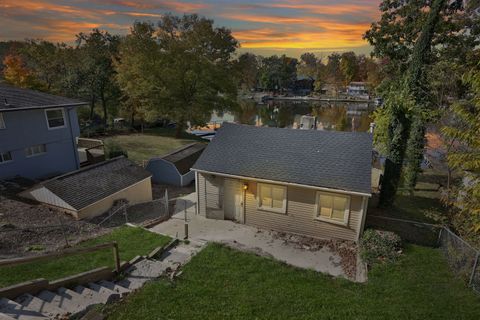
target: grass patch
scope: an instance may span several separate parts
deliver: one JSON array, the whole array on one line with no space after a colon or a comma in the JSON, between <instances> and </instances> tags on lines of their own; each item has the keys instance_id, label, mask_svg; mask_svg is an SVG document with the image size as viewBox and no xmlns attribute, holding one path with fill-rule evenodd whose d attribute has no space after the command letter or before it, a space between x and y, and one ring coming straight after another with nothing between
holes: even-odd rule
<instances>
[{"instance_id":1,"label":"grass patch","mask_svg":"<svg viewBox=\"0 0 480 320\"><path fill-rule=\"evenodd\" d=\"M445 209L440 200L441 195L440 190L440 185L446 185L446 178L445 174L429 169L423 172L420 176L412 196L404 186L399 187L393 208L383 209L378 208L373 205L369 206L369 211L373 214L402 219L411 220L428 223L435 223L431 213L434 212L441 214L445 213Z\"/></svg>"},{"instance_id":2,"label":"grass patch","mask_svg":"<svg viewBox=\"0 0 480 320\"><path fill-rule=\"evenodd\" d=\"M290 319L474 319L480 319L480 299L458 279L454 278L440 252L435 249L411 245L406 248L405 254L397 263L377 266L370 272L368 284L359 284L307 270L296 269L276 261L212 244L202 251L187 264L181 277L173 283L166 280L152 282L138 292L130 296L120 305L110 306L109 319Z\"/></svg>"},{"instance_id":3,"label":"grass patch","mask_svg":"<svg viewBox=\"0 0 480 320\"><path fill-rule=\"evenodd\" d=\"M0 267L0 287L6 286L22 282L39 278L44 278L49 280L53 280L83 272L100 267L105 266L114 267L113 253L111 248L91 253L75 255L63 258L59 258L52 261L45 261L26 264L10 267ZM127 261L138 255L146 255L155 248L167 244L170 240L170 238L153 233L140 228L126 227L121 227L106 235L80 243L78 246L85 247L113 241L117 241L119 246L119 253L121 261Z\"/></svg>"},{"instance_id":4,"label":"grass patch","mask_svg":"<svg viewBox=\"0 0 480 320\"><path fill-rule=\"evenodd\" d=\"M112 143L120 146L122 149L128 151L128 158L140 164L145 160L148 160L153 157L160 156L170 152L184 145L199 141L198 137L184 133L179 140L174 137L175 131L170 129L155 128L146 130L144 134L119 135L111 137L105 139L105 144L108 145Z\"/></svg>"}]
</instances>

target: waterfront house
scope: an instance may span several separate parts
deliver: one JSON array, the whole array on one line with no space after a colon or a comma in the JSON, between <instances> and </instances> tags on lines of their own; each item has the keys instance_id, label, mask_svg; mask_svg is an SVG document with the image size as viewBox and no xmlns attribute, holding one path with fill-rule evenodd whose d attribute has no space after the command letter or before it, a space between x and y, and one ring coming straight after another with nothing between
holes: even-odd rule
<instances>
[{"instance_id":1,"label":"waterfront house","mask_svg":"<svg viewBox=\"0 0 480 320\"><path fill-rule=\"evenodd\" d=\"M368 96L368 86L366 82L352 82L348 85L347 90L347 94L351 96L360 96L365 97L363 96Z\"/></svg>"},{"instance_id":2,"label":"waterfront house","mask_svg":"<svg viewBox=\"0 0 480 320\"><path fill-rule=\"evenodd\" d=\"M357 241L363 230L368 200L371 195L372 137L370 133L342 132L261 127L224 123L192 168L196 172L197 212L207 218L232 220L249 225L319 238L334 238Z\"/></svg>"}]
</instances>

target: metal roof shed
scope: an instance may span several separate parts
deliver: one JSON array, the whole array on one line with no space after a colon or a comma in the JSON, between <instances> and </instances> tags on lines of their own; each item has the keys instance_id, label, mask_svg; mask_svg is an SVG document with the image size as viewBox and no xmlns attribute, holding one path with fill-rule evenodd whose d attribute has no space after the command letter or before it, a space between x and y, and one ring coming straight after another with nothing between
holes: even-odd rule
<instances>
[{"instance_id":1,"label":"metal roof shed","mask_svg":"<svg viewBox=\"0 0 480 320\"><path fill-rule=\"evenodd\" d=\"M204 143L193 143L175 150L168 154L161 157L149 159L146 168L152 175L152 180L156 183L166 184L183 187L188 185L194 181L196 175L190 169L201 155L206 146Z\"/></svg>"}]
</instances>

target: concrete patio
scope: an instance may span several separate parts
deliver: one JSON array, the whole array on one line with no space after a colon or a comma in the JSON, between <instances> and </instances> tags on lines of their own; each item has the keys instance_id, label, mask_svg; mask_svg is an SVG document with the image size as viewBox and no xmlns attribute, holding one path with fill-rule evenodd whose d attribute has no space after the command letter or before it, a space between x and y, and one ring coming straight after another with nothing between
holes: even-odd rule
<instances>
[{"instance_id":1,"label":"concrete patio","mask_svg":"<svg viewBox=\"0 0 480 320\"><path fill-rule=\"evenodd\" d=\"M274 236L272 232L241 224L226 220L218 220L208 219L196 214L195 206L196 194L193 193L176 200L176 214L170 219L152 228L152 231L174 237L184 238L185 234L185 217L188 224L189 234L189 239L202 242L207 242L211 241L225 244L241 250L253 252L260 255L269 256L275 259L297 267L314 270L332 275L346 277L340 263L341 259L338 254L329 250L326 246L316 251L312 251L300 248L284 241Z\"/></svg>"}]
</instances>

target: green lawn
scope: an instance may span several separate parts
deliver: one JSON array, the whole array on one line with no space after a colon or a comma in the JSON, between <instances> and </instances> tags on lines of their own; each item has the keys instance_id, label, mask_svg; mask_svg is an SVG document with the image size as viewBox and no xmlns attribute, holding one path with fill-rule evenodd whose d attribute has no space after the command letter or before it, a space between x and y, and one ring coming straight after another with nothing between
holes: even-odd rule
<instances>
[{"instance_id":1,"label":"green lawn","mask_svg":"<svg viewBox=\"0 0 480 320\"><path fill-rule=\"evenodd\" d=\"M128 158L140 164L145 160L148 160L153 157L157 157L165 154L175 149L187 144L199 141L199 138L193 135L185 134L184 133L180 139L175 139L173 130L163 129L148 129L142 134L118 135L104 139L107 146L112 143L119 145L122 149L128 151Z\"/></svg>"},{"instance_id":2,"label":"green lawn","mask_svg":"<svg viewBox=\"0 0 480 320\"><path fill-rule=\"evenodd\" d=\"M50 261L44 261L10 267L0 267L0 287L3 287L25 281L41 278L52 280L79 273L104 266L114 267L113 252L111 248L107 248L93 253L75 255ZM117 241L119 248L119 253L121 261L127 261L138 255L143 255L147 254L155 248L163 245L169 242L170 238L152 233L143 229L125 226L117 229L106 235L84 242L78 245L84 247L113 241Z\"/></svg>"},{"instance_id":3,"label":"green lawn","mask_svg":"<svg viewBox=\"0 0 480 320\"><path fill-rule=\"evenodd\" d=\"M406 248L405 254L395 265L381 265L374 268L369 274L368 284L356 284L343 279L337 279L312 271L296 269L276 261L212 244L202 251L187 264L181 277L173 283L167 280L160 280L151 283L138 292L129 296L124 303L107 307L106 312L110 310L109 319L376 319L480 319L480 297L452 275L439 251L435 249L411 245Z\"/></svg>"},{"instance_id":4,"label":"green lawn","mask_svg":"<svg viewBox=\"0 0 480 320\"><path fill-rule=\"evenodd\" d=\"M445 212L445 209L440 200L440 185L446 185L446 175L430 169L424 171L420 176L413 195L410 195L409 191L402 186L398 190L393 208L383 209L376 208L374 205L370 205L369 212L375 214L397 218L417 221L429 223L436 223L431 217L431 213L434 212L441 214Z\"/></svg>"}]
</instances>

